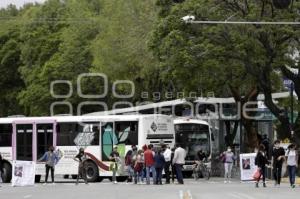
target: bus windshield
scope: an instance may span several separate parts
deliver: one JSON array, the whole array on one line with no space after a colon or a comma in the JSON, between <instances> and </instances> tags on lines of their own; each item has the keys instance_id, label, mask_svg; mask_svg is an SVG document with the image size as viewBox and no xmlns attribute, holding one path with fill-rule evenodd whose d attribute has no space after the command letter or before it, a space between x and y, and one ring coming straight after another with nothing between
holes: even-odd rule
<instances>
[{"instance_id":1,"label":"bus windshield","mask_svg":"<svg viewBox=\"0 0 300 199\"><path fill-rule=\"evenodd\" d=\"M210 153L210 145L209 126L207 125L199 124L195 124L189 123L191 124L177 124L175 125L176 137L176 143L180 144L186 151L187 153L186 160L195 160L196 153L200 150L201 150L206 153L205 154L209 155Z\"/></svg>"}]
</instances>

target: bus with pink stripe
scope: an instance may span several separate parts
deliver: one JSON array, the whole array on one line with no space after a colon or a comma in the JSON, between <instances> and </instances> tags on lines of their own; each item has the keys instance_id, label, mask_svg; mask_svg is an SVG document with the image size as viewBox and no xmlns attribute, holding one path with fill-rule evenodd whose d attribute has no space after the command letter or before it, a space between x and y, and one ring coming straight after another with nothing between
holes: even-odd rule
<instances>
[{"instance_id":1,"label":"bus with pink stripe","mask_svg":"<svg viewBox=\"0 0 300 199\"><path fill-rule=\"evenodd\" d=\"M111 178L112 174L110 170L110 165L109 156L113 148L117 144L121 158L121 164L117 175L119 181L125 180L127 175L124 164L124 157L127 151L130 150L132 145L136 145L140 150L144 145L152 144L157 148L163 143L173 147L175 143L175 136L173 119L170 116L157 114L149 115L120 115L98 116L62 116L40 117L18 117L0 118L0 152L4 160L3 167L4 167L3 182L10 182L12 174L12 160L37 161L48 150L49 146L53 146L62 153L61 158L55 168L55 175L62 175L66 178L69 177L76 178L78 173L78 163L73 160L77 153L80 147L84 147L88 159L86 160L87 178L90 182L98 181L104 178ZM84 134L86 133L92 134L93 138L87 146L76 145L74 141L78 134ZM44 163L36 163L36 182L40 181L42 175L44 175Z\"/></svg>"}]
</instances>

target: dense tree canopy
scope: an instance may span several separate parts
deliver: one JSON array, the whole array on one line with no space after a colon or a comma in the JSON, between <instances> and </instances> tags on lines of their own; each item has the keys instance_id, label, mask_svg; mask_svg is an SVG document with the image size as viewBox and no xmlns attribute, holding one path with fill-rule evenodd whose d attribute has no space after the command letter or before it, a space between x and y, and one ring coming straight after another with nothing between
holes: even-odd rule
<instances>
[{"instance_id":1,"label":"dense tree canopy","mask_svg":"<svg viewBox=\"0 0 300 199\"><path fill-rule=\"evenodd\" d=\"M157 2L161 8L158 24L153 32L152 41L150 46L156 56L160 60L162 69L166 75L166 79L174 78L179 89L190 91L199 89L199 85L205 91L213 90L217 96L234 96L235 100L244 103L250 99L254 100L258 92L262 92L266 98L265 103L272 112L278 119L285 134L290 131L289 119L285 113L285 109L276 105L272 99L271 94L281 89L282 70L288 74L287 66L297 67L298 60L291 56L295 52L299 52L299 26L293 25L229 24L201 24L185 23L181 18L187 15L193 15L199 21L256 21L286 21L290 22L299 21L300 2L295 2L285 9L277 9L270 0L256 1L240 1L230 0L226 1L220 0L211 1L203 0L188 0L176 5L172 0L162 0ZM248 119L244 124L248 134L248 139L254 139L249 142L255 144L255 133Z\"/></svg>"},{"instance_id":2,"label":"dense tree canopy","mask_svg":"<svg viewBox=\"0 0 300 199\"><path fill-rule=\"evenodd\" d=\"M201 24L185 23L181 18L187 15L194 15L196 20L231 21L299 21L300 1L263 0L259 1L240 0L90 0L49 0L43 4L29 4L18 10L13 6L0 10L0 77L0 115L5 116L14 114L37 115L49 115L51 103L58 101L71 103L74 115L79 104L84 101L105 101L110 107L117 99L112 94L112 86L115 80L131 80L135 85L135 93L132 97L121 100L134 103L155 99L150 93L159 92L163 96L154 100L165 100L165 91L175 94L170 99L176 98L176 92L195 93L199 96L210 94L220 97L233 97L238 102L245 103L256 98L259 93L263 93L266 98L265 103L279 121L283 132L289 132L291 126L284 107L274 102L271 97L272 92L282 91L282 75L293 81L299 100L300 92L300 73L294 74L290 69L299 67L299 29L299 25L221 24ZM108 95L102 98L81 99L77 92L77 77L84 73L105 73L108 78ZM50 84L56 80L66 80L71 82L73 94L65 98L54 98L50 92ZM85 78L81 83L82 92L88 94L102 93L104 85L95 78ZM257 144L256 133L251 120L243 120L243 125L247 129L249 142ZM56 85L55 94L66 95L70 89L68 85ZM117 89L119 94L126 94L131 90L122 84ZM300 131L300 116L293 127L296 132ZM59 107L56 113L67 113L64 107ZM88 111L95 111L97 107L92 107ZM149 95L144 96L145 90Z\"/></svg>"}]
</instances>

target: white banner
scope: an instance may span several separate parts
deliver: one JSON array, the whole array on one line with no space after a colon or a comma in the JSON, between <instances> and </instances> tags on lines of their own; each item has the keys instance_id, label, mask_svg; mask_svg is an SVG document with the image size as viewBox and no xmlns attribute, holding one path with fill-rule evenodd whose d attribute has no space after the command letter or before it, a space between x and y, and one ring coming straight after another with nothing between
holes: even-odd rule
<instances>
[{"instance_id":1,"label":"white banner","mask_svg":"<svg viewBox=\"0 0 300 199\"><path fill-rule=\"evenodd\" d=\"M246 154L240 154L240 163L241 175L241 179L242 181L253 180L253 175L255 172L257 168L256 164L255 166L255 161L256 153L250 153Z\"/></svg>"},{"instance_id":2,"label":"white banner","mask_svg":"<svg viewBox=\"0 0 300 199\"><path fill-rule=\"evenodd\" d=\"M12 176L12 186L33 186L35 181L35 166L36 168L35 162L29 161L13 161Z\"/></svg>"}]
</instances>

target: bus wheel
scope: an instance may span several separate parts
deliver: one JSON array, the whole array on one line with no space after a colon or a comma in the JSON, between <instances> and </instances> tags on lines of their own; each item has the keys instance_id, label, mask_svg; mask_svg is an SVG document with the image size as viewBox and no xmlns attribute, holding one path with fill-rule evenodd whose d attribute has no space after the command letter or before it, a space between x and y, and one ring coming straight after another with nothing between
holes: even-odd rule
<instances>
[{"instance_id":1,"label":"bus wheel","mask_svg":"<svg viewBox=\"0 0 300 199\"><path fill-rule=\"evenodd\" d=\"M5 161L4 161L3 165L3 169L2 178L3 182L8 183L11 181L12 177L12 167L10 163Z\"/></svg>"},{"instance_id":2,"label":"bus wheel","mask_svg":"<svg viewBox=\"0 0 300 199\"><path fill-rule=\"evenodd\" d=\"M95 182L97 181L99 176L99 172L98 168L94 162L92 162L90 161L86 163L86 174L88 182Z\"/></svg>"},{"instance_id":3,"label":"bus wheel","mask_svg":"<svg viewBox=\"0 0 300 199\"><path fill-rule=\"evenodd\" d=\"M41 175L35 175L35 182L38 183L39 183L41 179Z\"/></svg>"}]
</instances>

